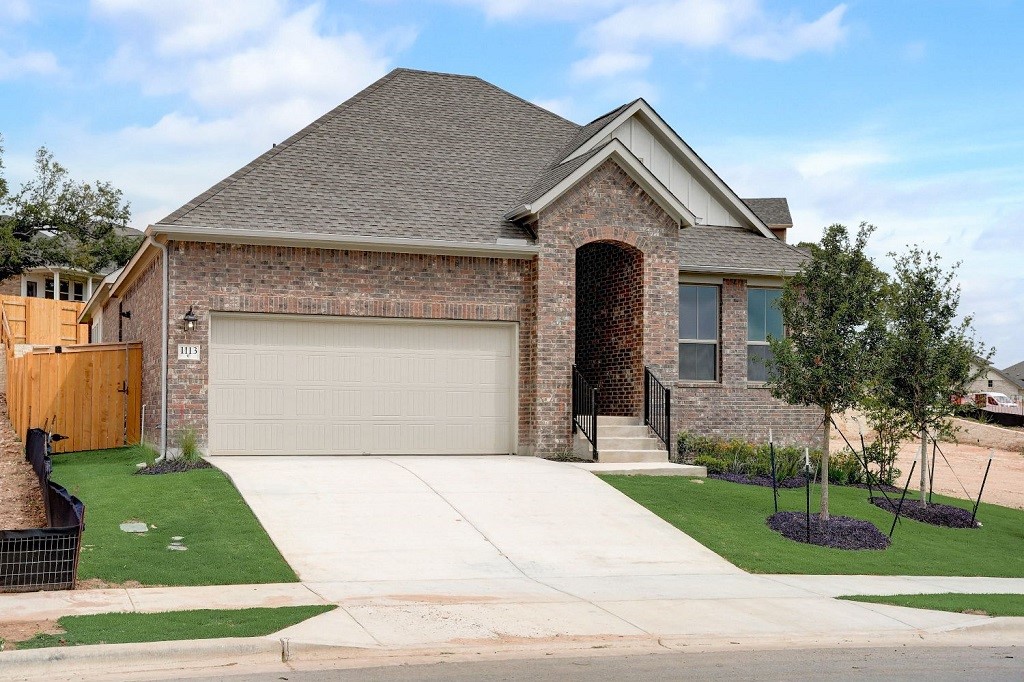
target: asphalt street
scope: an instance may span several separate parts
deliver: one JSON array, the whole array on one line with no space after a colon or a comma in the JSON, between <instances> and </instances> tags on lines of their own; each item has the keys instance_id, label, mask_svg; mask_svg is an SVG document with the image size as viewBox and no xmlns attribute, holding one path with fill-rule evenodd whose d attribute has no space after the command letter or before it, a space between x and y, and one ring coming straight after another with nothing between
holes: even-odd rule
<instances>
[{"instance_id":1,"label":"asphalt street","mask_svg":"<svg viewBox=\"0 0 1024 682\"><path fill-rule=\"evenodd\" d=\"M901 647L894 648L850 648L747 651L721 651L698 653L656 653L623 656L607 655L532 658L473 662L445 662L350 669L340 669L345 663L336 663L337 668L299 671L283 669L243 675L188 679L203 679L236 682L326 682L343 681L378 682L501 680L529 680L539 682L595 682L629 680L877 680L886 682L908 679L926 679L930 682L961 680L1024 680L1024 647Z\"/></svg>"}]
</instances>

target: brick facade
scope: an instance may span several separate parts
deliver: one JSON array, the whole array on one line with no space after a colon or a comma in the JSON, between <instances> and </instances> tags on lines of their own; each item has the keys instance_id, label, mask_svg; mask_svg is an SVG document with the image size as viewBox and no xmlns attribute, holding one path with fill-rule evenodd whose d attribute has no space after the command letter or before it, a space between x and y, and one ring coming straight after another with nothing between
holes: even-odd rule
<instances>
[{"instance_id":1,"label":"brick facade","mask_svg":"<svg viewBox=\"0 0 1024 682\"><path fill-rule=\"evenodd\" d=\"M536 226L540 250L537 260L537 314L536 417L537 453L544 455L557 453L571 448L571 366L576 356L576 258L578 249L593 242L624 244L640 252L643 258L643 317L642 362L666 378L677 376L678 226L643 189L613 162L607 161L543 211Z\"/></svg>"},{"instance_id":2,"label":"brick facade","mask_svg":"<svg viewBox=\"0 0 1024 682\"><path fill-rule=\"evenodd\" d=\"M598 389L598 413L602 415L635 416L642 414L643 404L643 254L634 248L610 242L592 242L579 248L576 253L576 335L575 362L581 373Z\"/></svg>"},{"instance_id":3,"label":"brick facade","mask_svg":"<svg viewBox=\"0 0 1024 682\"><path fill-rule=\"evenodd\" d=\"M145 268L138 278L124 291L119 299L111 298L104 307L102 327L103 341L142 341L142 404L146 406L144 436L146 443L155 444L160 443L160 431L162 396L160 391L162 339L162 257L158 255ZM120 311L130 312L131 318L121 318ZM169 437L174 435L174 427L169 424ZM121 339L117 339L120 323Z\"/></svg>"},{"instance_id":4,"label":"brick facade","mask_svg":"<svg viewBox=\"0 0 1024 682\"><path fill-rule=\"evenodd\" d=\"M168 369L168 428L172 435L188 425L195 429L201 443L206 443L210 312L248 312L459 320L519 322L519 430L520 452L530 452L535 438L533 374L536 363L534 348L534 262L524 260L243 245L173 242L169 243L171 292L169 345L200 342L203 346L200 362L179 361L172 351ZM187 334L178 323L191 305L199 320L195 331Z\"/></svg>"},{"instance_id":5,"label":"brick facade","mask_svg":"<svg viewBox=\"0 0 1024 682\"><path fill-rule=\"evenodd\" d=\"M821 426L822 412L816 408L791 405L773 398L763 384L747 381L747 280L726 278L722 281L721 296L719 351L720 377L719 382L676 382L672 394L673 430L760 442L766 442L771 427L777 442L820 448L824 440Z\"/></svg>"}]
</instances>

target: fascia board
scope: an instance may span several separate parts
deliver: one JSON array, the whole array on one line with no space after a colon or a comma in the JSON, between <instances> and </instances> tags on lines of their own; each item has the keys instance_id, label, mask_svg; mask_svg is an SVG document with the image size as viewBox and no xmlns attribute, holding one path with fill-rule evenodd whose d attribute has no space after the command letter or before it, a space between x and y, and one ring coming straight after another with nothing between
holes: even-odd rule
<instances>
[{"instance_id":1,"label":"fascia board","mask_svg":"<svg viewBox=\"0 0 1024 682\"><path fill-rule=\"evenodd\" d=\"M536 245L528 243L486 243L362 236L347 236L313 233L196 226L156 224L146 229L147 235L164 237L169 240L243 244L268 245L346 250L468 256L497 258L530 259L540 251Z\"/></svg>"},{"instance_id":2,"label":"fascia board","mask_svg":"<svg viewBox=\"0 0 1024 682\"><path fill-rule=\"evenodd\" d=\"M618 115L568 156L567 161L586 153L599 144L600 140L609 135L626 121L638 113L649 123L681 154L692 164L729 204L749 221L750 225L759 231L764 236L775 239L774 235L761 219L757 217L739 197L661 117L646 101L640 99Z\"/></svg>"}]
</instances>

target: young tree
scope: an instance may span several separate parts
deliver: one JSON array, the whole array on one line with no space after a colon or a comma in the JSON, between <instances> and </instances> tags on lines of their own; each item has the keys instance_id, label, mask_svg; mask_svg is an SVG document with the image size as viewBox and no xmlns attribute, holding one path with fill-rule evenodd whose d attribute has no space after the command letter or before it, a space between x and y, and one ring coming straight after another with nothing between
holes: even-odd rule
<instances>
[{"instance_id":1,"label":"young tree","mask_svg":"<svg viewBox=\"0 0 1024 682\"><path fill-rule=\"evenodd\" d=\"M945 272L939 255L913 247L905 256L895 256L895 279L887 291L885 306L886 329L880 351L877 377L882 399L909 428L920 435L920 503L927 506L928 467L927 462L927 443L929 430L939 434L949 429L949 419L956 409L951 397L964 394L970 384L982 371L971 366L975 358L981 358L986 365L992 354L974 336L971 316L956 322L961 290L955 279L958 263Z\"/></svg>"},{"instance_id":2,"label":"young tree","mask_svg":"<svg viewBox=\"0 0 1024 682\"><path fill-rule=\"evenodd\" d=\"M142 240L139 236L131 234L127 227L131 211L121 192L108 182L80 183L72 180L67 169L54 160L52 153L41 147L36 154L35 177L22 185L18 191L10 192L6 182L0 178L0 280L19 274L27 269L45 264L69 266L96 273L107 267L124 265Z\"/></svg>"},{"instance_id":3,"label":"young tree","mask_svg":"<svg viewBox=\"0 0 1024 682\"><path fill-rule=\"evenodd\" d=\"M884 277L865 253L866 242L875 227L862 223L852 244L846 226L836 224L827 228L818 248L810 251L810 258L797 274L786 283L779 305L787 332L785 338L770 340L773 358L770 362L768 384L774 396L790 403L817 406L824 412L824 444L821 479L822 486L820 519L829 520L828 475L832 416L857 404L872 374L873 348L878 326L876 317Z\"/></svg>"}]
</instances>

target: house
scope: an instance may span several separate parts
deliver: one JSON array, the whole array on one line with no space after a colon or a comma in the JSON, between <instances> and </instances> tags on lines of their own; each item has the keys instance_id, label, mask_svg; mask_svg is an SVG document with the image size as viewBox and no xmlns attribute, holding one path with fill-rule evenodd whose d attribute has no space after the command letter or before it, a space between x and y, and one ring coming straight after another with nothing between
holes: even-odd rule
<instances>
[{"instance_id":1,"label":"house","mask_svg":"<svg viewBox=\"0 0 1024 682\"><path fill-rule=\"evenodd\" d=\"M145 230L147 240L115 280L98 289L83 312L82 321L102 320L100 338L143 341L146 434L159 434L166 448L190 428L210 454L514 453L552 456L573 444L573 366L596 393L598 414L638 426L645 407L645 367L670 391L671 429L765 440L769 426L781 441L820 444L820 411L775 401L763 384L768 335L783 333L774 303L785 275L795 272L807 256L781 239L792 224L785 199L742 200L646 102L639 98L581 126L474 77L397 69Z\"/></svg>"},{"instance_id":2,"label":"house","mask_svg":"<svg viewBox=\"0 0 1024 682\"><path fill-rule=\"evenodd\" d=\"M61 267L38 267L29 269L22 274L0 281L0 294L38 298L57 299L67 301L87 301L92 296L94 285L99 283L105 274L87 272L73 268Z\"/></svg>"},{"instance_id":3,"label":"house","mask_svg":"<svg viewBox=\"0 0 1024 682\"><path fill-rule=\"evenodd\" d=\"M971 383L968 390L968 394L977 393L992 392L1005 394L1019 403L1024 392L1008 370L1002 371L989 364L981 358L977 358L972 365L974 371L979 372L979 376Z\"/></svg>"}]
</instances>

